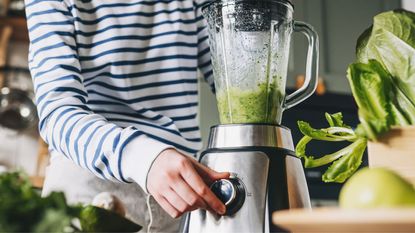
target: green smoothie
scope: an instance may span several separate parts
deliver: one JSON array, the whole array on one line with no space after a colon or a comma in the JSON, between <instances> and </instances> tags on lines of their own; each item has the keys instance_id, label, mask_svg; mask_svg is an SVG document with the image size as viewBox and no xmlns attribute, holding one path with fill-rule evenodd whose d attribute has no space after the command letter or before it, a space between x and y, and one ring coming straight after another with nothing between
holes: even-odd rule
<instances>
[{"instance_id":1,"label":"green smoothie","mask_svg":"<svg viewBox=\"0 0 415 233\"><path fill-rule=\"evenodd\" d=\"M228 90L222 90L217 93L217 98L220 121L223 124L250 123L259 123L278 124L281 113L281 108L284 94L274 82L268 86L267 83L261 83L254 89L244 90L239 88L233 87L228 88Z\"/></svg>"}]
</instances>

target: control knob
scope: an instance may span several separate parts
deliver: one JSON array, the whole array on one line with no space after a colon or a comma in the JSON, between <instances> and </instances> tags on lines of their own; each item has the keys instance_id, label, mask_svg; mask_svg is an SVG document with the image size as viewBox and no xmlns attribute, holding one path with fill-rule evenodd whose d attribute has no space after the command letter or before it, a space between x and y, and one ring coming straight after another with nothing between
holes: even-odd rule
<instances>
[{"instance_id":1,"label":"control knob","mask_svg":"<svg viewBox=\"0 0 415 233\"><path fill-rule=\"evenodd\" d=\"M232 215L238 211L242 206L244 202L245 198L245 190L243 185L241 181L236 178L232 177L228 179L221 179L214 182L210 187L213 193L225 204L226 208L226 213L223 215Z\"/></svg>"}]
</instances>

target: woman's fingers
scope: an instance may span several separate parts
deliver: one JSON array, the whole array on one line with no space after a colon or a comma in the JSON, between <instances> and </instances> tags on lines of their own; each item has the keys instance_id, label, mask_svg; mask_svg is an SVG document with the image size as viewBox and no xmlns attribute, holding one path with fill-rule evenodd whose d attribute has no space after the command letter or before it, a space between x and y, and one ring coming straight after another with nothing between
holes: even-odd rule
<instances>
[{"instance_id":1,"label":"woman's fingers","mask_svg":"<svg viewBox=\"0 0 415 233\"><path fill-rule=\"evenodd\" d=\"M180 212L180 215L190 209L190 207L183 199L183 198L178 195L174 190L170 189L164 191L163 195L166 200L176 209Z\"/></svg>"},{"instance_id":2,"label":"woman's fingers","mask_svg":"<svg viewBox=\"0 0 415 233\"><path fill-rule=\"evenodd\" d=\"M180 212L167 201L167 199L160 195L153 195L154 198L157 202L170 216L174 218L178 218L180 216Z\"/></svg>"},{"instance_id":3,"label":"woman's fingers","mask_svg":"<svg viewBox=\"0 0 415 233\"><path fill-rule=\"evenodd\" d=\"M199 208L203 208L209 211L224 214L226 210L224 205L213 193L208 186L215 180L229 177L229 173L218 173L200 164L172 149L169 149L162 152L153 163L149 171L147 181L147 188L150 194L152 194L158 203L173 217L177 217L181 215L185 212ZM206 185L205 181L209 182Z\"/></svg>"},{"instance_id":4,"label":"woman's fingers","mask_svg":"<svg viewBox=\"0 0 415 233\"><path fill-rule=\"evenodd\" d=\"M224 214L226 210L226 208L224 205L215 195L205 183L201 177L195 169L192 163L189 163L188 165L184 167L181 171L181 175L189 186L197 193L199 197L200 197L216 212L220 214Z\"/></svg>"},{"instance_id":5,"label":"woman's fingers","mask_svg":"<svg viewBox=\"0 0 415 233\"><path fill-rule=\"evenodd\" d=\"M186 183L182 177L180 177L175 184L171 187L188 205L193 208L198 209L196 208L201 208L206 209L207 205L203 199L199 197L197 193Z\"/></svg>"},{"instance_id":6,"label":"woman's fingers","mask_svg":"<svg viewBox=\"0 0 415 233\"><path fill-rule=\"evenodd\" d=\"M206 183L210 185L211 184L215 181L220 179L224 179L229 178L230 174L229 172L217 172L202 164L192 160L191 161L194 167L198 173Z\"/></svg>"}]
</instances>

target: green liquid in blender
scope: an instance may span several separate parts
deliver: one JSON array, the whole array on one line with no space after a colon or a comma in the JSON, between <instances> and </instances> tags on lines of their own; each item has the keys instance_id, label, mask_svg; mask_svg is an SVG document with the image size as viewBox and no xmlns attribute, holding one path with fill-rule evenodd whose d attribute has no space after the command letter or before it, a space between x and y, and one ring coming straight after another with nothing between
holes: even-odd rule
<instances>
[{"instance_id":1,"label":"green liquid in blender","mask_svg":"<svg viewBox=\"0 0 415 233\"><path fill-rule=\"evenodd\" d=\"M280 120L283 94L275 83L271 83L268 87L267 83L260 83L256 89L245 90L235 87L231 87L227 90L223 90L217 93L217 98L220 121L223 124L252 123L278 124Z\"/></svg>"}]
</instances>

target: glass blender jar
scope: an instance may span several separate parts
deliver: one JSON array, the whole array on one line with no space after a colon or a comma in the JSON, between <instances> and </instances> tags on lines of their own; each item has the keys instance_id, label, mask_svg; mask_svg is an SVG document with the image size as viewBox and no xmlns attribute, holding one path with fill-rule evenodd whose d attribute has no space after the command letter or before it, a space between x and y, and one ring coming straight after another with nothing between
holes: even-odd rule
<instances>
[{"instance_id":1,"label":"glass blender jar","mask_svg":"<svg viewBox=\"0 0 415 233\"><path fill-rule=\"evenodd\" d=\"M217 101L221 124L257 123L268 124L280 124L283 111L296 105L310 96L315 90L317 84L318 64L318 39L317 34L312 27L305 23L293 20L293 7L289 1L285 0L224 0L209 2L203 9L203 14L208 23L208 28ZM290 42L292 32L301 32L305 35L309 42L304 86L287 96L285 91L287 75Z\"/></svg>"}]
</instances>

